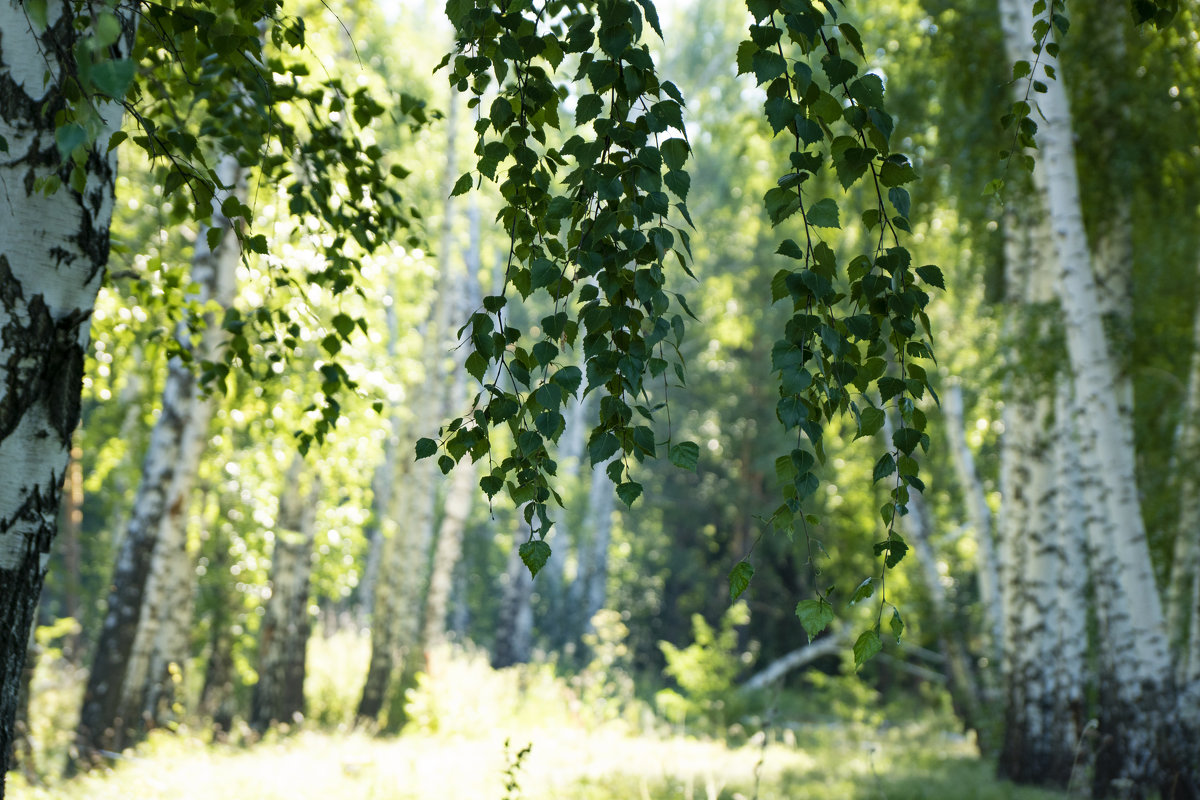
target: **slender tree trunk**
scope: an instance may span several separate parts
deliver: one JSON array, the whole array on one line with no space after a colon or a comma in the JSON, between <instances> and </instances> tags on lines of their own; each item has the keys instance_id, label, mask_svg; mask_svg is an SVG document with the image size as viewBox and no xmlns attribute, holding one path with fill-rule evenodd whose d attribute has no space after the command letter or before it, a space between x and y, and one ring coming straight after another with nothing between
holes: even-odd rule
<instances>
[{"instance_id":1,"label":"slender tree trunk","mask_svg":"<svg viewBox=\"0 0 1200 800\"><path fill-rule=\"evenodd\" d=\"M225 530L227 506L224 497L219 496L215 503L215 513L208 530L213 539L208 571L219 578L211 584L215 597L206 597L201 602L209 607L209 638L208 657L198 710L201 716L211 719L213 737L221 741L231 729L234 713L234 688L235 672L233 654L234 639L232 629L234 619L231 610L235 602L232 581L233 577L229 573L229 540Z\"/></svg>"},{"instance_id":2,"label":"slender tree trunk","mask_svg":"<svg viewBox=\"0 0 1200 800\"><path fill-rule=\"evenodd\" d=\"M605 471L607 462L593 466L591 470L587 517L580 546L579 575L582 617L584 635L592 630L592 619L596 613L605 607L607 602L608 560L614 505L614 489Z\"/></svg>"},{"instance_id":3,"label":"slender tree trunk","mask_svg":"<svg viewBox=\"0 0 1200 800\"><path fill-rule=\"evenodd\" d=\"M1200 310L1194 324L1193 347L1187 391L1176 436L1176 450L1173 460L1177 466L1180 509L1167 597L1167 613L1168 629L1176 656L1176 680L1186 690L1179 706L1191 725L1200 727Z\"/></svg>"},{"instance_id":4,"label":"slender tree trunk","mask_svg":"<svg viewBox=\"0 0 1200 800\"><path fill-rule=\"evenodd\" d=\"M1044 365L1032 360L1016 342L1022 339L1046 342L1051 340L1054 262L1047 259L1048 238L1036 207L1021 218L1011 212L1006 219L1006 264L1010 306L1007 330L1014 343L1009 359L1012 375L1006 383L1002 464L1006 598L1004 672L1006 694L1004 735L999 760L1000 773L1013 780L1063 786L1069 782L1074 761L1075 724L1059 715L1065 707L1059 698L1081 696L1082 686L1061 681L1082 680L1081 672L1064 668L1059 660L1065 635L1086 641L1086 625L1067 631L1062 625L1082 614L1082 593L1062 592L1063 583L1082 570L1079 564L1070 564L1066 542L1082 536L1082 528L1070 533L1058 513L1062 507L1059 449L1068 426L1055 418L1056 387L1063 383Z\"/></svg>"},{"instance_id":5,"label":"slender tree trunk","mask_svg":"<svg viewBox=\"0 0 1200 800\"><path fill-rule=\"evenodd\" d=\"M492 666L497 669L528 662L531 656L533 619L531 598L534 580L518 554L518 546L526 540L528 532L519 526L509 553L505 574L502 579L500 614L491 661Z\"/></svg>"},{"instance_id":6,"label":"slender tree trunk","mask_svg":"<svg viewBox=\"0 0 1200 800\"><path fill-rule=\"evenodd\" d=\"M983 704L970 654L962 631L957 628L954 620L955 614L946 596L937 565L938 561L932 544L933 522L922 495L914 492L910 497L907 515L902 518L903 532L913 548L930 607L930 621L936 632L941 653L946 659L948 685L954 710L966 729L975 731L979 748L982 753L989 754L995 749L991 738L992 725L984 717ZM885 438L890 442L894 429L892 420L889 415L885 420Z\"/></svg>"},{"instance_id":7,"label":"slender tree trunk","mask_svg":"<svg viewBox=\"0 0 1200 800\"><path fill-rule=\"evenodd\" d=\"M0 282L0 759L8 760L27 642L43 582L61 500L61 489L73 433L79 419L84 354L89 339L89 321L108 257L116 158L107 147L110 135L121 127L122 109L114 104L100 103L101 129L86 158L86 187L82 194L68 187L72 162L60 158L55 139L55 118L67 105L57 89L66 83L64 73L75 67L60 61L60 54L72 54L78 35L73 16L62 3L48 4L48 28L35 33L22 3L0 1L0 135L8 145L0 172ZM124 7L114 10L125 29L113 49L115 59L130 51L133 39L132 11ZM63 185L47 197L38 185L51 178L60 179ZM0 795L3 791L4 765L0 763Z\"/></svg>"},{"instance_id":8,"label":"slender tree trunk","mask_svg":"<svg viewBox=\"0 0 1200 800\"><path fill-rule=\"evenodd\" d=\"M960 384L953 383L944 389L942 409L946 419L947 436L957 478L967 506L968 518L974 531L977 551L976 568L980 599L983 612L989 660L998 662L998 656L1004 637L1004 617L997 584L999 572L998 559L995 549L992 516L985 497L983 486L976 471L973 456L966 440L963 397Z\"/></svg>"},{"instance_id":9,"label":"slender tree trunk","mask_svg":"<svg viewBox=\"0 0 1200 800\"><path fill-rule=\"evenodd\" d=\"M84 701L77 738L81 752L90 749L120 750L134 742L160 714L160 700L170 705L175 680L170 665L181 668L186 655L194 573L188 556L185 520L192 487L207 436L213 401L203 396L193 366L176 356L169 364L161 402L161 413L153 430L129 524L115 566L105 626L100 635ZM225 192L214 198L214 223L225 230L219 245L211 250L205 228L198 233L192 267L192 279L199 288L194 300L229 306L233 299L239 253L230 222L218 214ZM225 337L218 320L210 318L199 348L193 348L187 323L180 322L175 333L181 345L203 360L214 360ZM224 185L233 187L241 180L237 160L226 156L217 169Z\"/></svg>"},{"instance_id":10,"label":"slender tree trunk","mask_svg":"<svg viewBox=\"0 0 1200 800\"><path fill-rule=\"evenodd\" d=\"M1042 53L1042 61L1058 72L1039 99L1041 156L1037 165L1044 175L1055 252L1059 262L1058 287L1075 397L1080 459L1085 474L1094 475L1103 486L1103 527L1098 550L1113 559L1112 584L1103 600L1108 624L1104 645L1112 666L1112 679L1101 693L1100 731L1107 744L1095 763L1095 792L1103 797L1126 789L1140 796L1157 789L1168 797L1200 796L1200 735L1180 719L1164 616L1155 581L1138 497L1131 437L1123 429L1118 371L1102 321L1101 300L1082 216L1070 111L1060 66L1052 54ZM1019 0L1001 0L1002 23L1011 48L1024 57L1031 47L1029 8Z\"/></svg>"},{"instance_id":11,"label":"slender tree trunk","mask_svg":"<svg viewBox=\"0 0 1200 800\"><path fill-rule=\"evenodd\" d=\"M316 523L316 510L320 492L319 483L315 478L307 493L299 491L303 461L298 455L289 470L280 499L271 572L271 590L261 628L259 642L258 680L253 695L250 722L252 728L261 731L276 723L292 724L302 720L304 711L304 686L307 645L311 630L309 610L309 588Z\"/></svg>"},{"instance_id":12,"label":"slender tree trunk","mask_svg":"<svg viewBox=\"0 0 1200 800\"><path fill-rule=\"evenodd\" d=\"M83 490L82 451L77 439L71 448L63 492L63 504L60 527L61 531L64 575L63 614L82 624L80 596L81 577L80 562L80 534L83 516L84 495ZM63 640L63 656L73 664L80 659L80 633L69 633Z\"/></svg>"},{"instance_id":13,"label":"slender tree trunk","mask_svg":"<svg viewBox=\"0 0 1200 800\"><path fill-rule=\"evenodd\" d=\"M476 482L478 471L473 462L465 460L457 465L452 473L443 503L443 516L437 535L425 605L422 640L427 650L438 647L445 639L446 621L454 571L461 556L463 533L478 489ZM477 205L473 204L468 209L470 243L466 252L462 269L452 269L444 279L443 286L453 304L453 318L465 320L481 300L478 279L480 268L480 212ZM461 411L467 403L467 374L465 369L466 347L458 344L453 351L452 381L446 410L450 415Z\"/></svg>"}]
</instances>

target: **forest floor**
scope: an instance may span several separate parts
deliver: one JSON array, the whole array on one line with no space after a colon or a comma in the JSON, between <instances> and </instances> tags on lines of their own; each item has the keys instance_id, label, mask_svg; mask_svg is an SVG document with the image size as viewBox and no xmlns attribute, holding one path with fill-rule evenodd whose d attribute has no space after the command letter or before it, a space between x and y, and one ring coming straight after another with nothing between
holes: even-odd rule
<instances>
[{"instance_id":1,"label":"forest floor","mask_svg":"<svg viewBox=\"0 0 1200 800\"><path fill-rule=\"evenodd\" d=\"M996 779L993 765L979 758L973 741L960 734L940 695L919 692L905 707L887 706L856 677L805 676L806 689L775 698L770 711L725 707L722 714L741 721L724 727L705 726L699 736L688 719L670 724L634 694L632 678L607 664L564 679L547 664L492 671L484 653L461 650L431 663L432 668L406 696L406 723L400 736L374 736L351 725L359 685L345 676L361 674L368 654L360 637L314 637L309 655L308 719L292 733L273 731L259 742L247 728L233 731L233 743L211 743L206 728L182 726L176 733L158 731L104 769L67 781L58 778L74 724L85 672L46 656L36 671L33 695L34 783L14 771L8 775L9 800L476 800L940 800L1052 800L1065 795L1014 787Z\"/></svg>"},{"instance_id":2,"label":"forest floor","mask_svg":"<svg viewBox=\"0 0 1200 800\"><path fill-rule=\"evenodd\" d=\"M787 728L764 749L760 741L733 748L719 741L688 737L632 736L616 724L589 731L565 728L486 732L473 737L420 734L388 738L309 731L248 747L212 746L190 736L159 735L106 772L41 787L28 786L13 772L8 795L15 800L126 800L133 798L183 800L288 800L352 798L356 800L516 800L625 800L740 800L789 800L851 798L899 800L921 798L1048 800L1062 795L1017 788L994 779L991 766L980 760L966 740L916 724L878 729L849 723L796 731ZM532 746L514 771L516 751Z\"/></svg>"}]
</instances>

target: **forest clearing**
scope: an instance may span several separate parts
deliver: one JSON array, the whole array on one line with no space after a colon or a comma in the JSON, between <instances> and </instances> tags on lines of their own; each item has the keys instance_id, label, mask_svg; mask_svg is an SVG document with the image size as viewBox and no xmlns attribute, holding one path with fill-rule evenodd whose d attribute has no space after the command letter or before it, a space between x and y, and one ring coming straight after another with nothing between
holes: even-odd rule
<instances>
[{"instance_id":1,"label":"forest clearing","mask_svg":"<svg viewBox=\"0 0 1200 800\"><path fill-rule=\"evenodd\" d=\"M1174 0L355 0L0 0L0 798L203 797L723 798L1114 798L1200 800L1200 107L1200 10Z\"/></svg>"},{"instance_id":2,"label":"forest clearing","mask_svg":"<svg viewBox=\"0 0 1200 800\"><path fill-rule=\"evenodd\" d=\"M423 684L410 699L410 722L399 736L376 737L352 728L354 693L336 682L356 660L363 669L370 646L364 637L343 631L327 639L317 634L310 657L309 706L318 718L297 731L274 731L258 742L241 730L242 743L213 744L199 730L158 731L108 768L64 784L55 779L72 727L50 718L34 721L34 739L45 748L36 755L34 775L10 775L10 796L32 800L122 800L130 797L214 800L237 797L283 800L296 798L351 797L378 800L436 798L525 798L529 800L631 798L706 800L748 798L956 798L1046 800L1064 795L997 782L971 741L956 730L947 709L931 710L943 698L931 697L927 706L906 710L861 705L862 689L828 685L809 700L809 707L754 714L718 736L710 729L668 724L631 697L608 697L587 707L581 684L554 677L550 668L527 665L492 671L484 654L447 649L441 655L450 662L439 681ZM50 667L36 693L64 715L78 702L78 679Z\"/></svg>"}]
</instances>

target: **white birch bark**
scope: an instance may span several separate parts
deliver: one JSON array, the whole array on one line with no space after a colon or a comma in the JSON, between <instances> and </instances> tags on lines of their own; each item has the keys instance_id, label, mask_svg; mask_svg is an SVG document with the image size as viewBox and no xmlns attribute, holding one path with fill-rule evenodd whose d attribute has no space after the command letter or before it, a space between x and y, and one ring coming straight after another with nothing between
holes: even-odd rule
<instances>
[{"instance_id":1,"label":"white birch bark","mask_svg":"<svg viewBox=\"0 0 1200 800\"><path fill-rule=\"evenodd\" d=\"M119 130L123 112L118 104L101 103L97 142L87 154L84 192L69 189L70 168L64 168L55 140L55 117L67 104L58 91L72 65L63 63L58 55L72 52L78 34L70 11L62 2L47 3L47 29L35 30L22 3L0 0L0 135L8 146L0 165L0 301L0 760L8 758L25 650L52 543L72 434L79 418L83 357L89 338L89 321L108 256L116 157L106 148L111 134ZM123 31L110 54L117 59L131 50L135 25L130 10L116 9ZM48 197L35 186L56 175L63 185ZM0 794L3 790L3 767L0 763Z\"/></svg>"},{"instance_id":2,"label":"white birch bark","mask_svg":"<svg viewBox=\"0 0 1200 800\"><path fill-rule=\"evenodd\" d=\"M948 679L952 704L955 712L966 728L975 731L980 750L986 754L991 752L993 745L990 734L992 726L983 717L983 710L978 682L962 632L954 627L954 611L947 599L932 540L934 523L922 493L911 492L908 506L908 513L899 520L906 541L912 546L929 602L931 628L935 630L941 652L946 661L947 675L938 677ZM885 440L891 441L894 429L892 418L889 414L884 421Z\"/></svg>"},{"instance_id":3,"label":"white birch bark","mask_svg":"<svg viewBox=\"0 0 1200 800\"><path fill-rule=\"evenodd\" d=\"M942 409L946 419L947 436L955 471L967 508L968 518L975 533L976 549L976 570L988 644L989 661L997 662L1004 635L1004 618L998 585L999 567L995 549L992 518L965 434L964 408L961 385L952 382L944 391Z\"/></svg>"},{"instance_id":4,"label":"white birch bark","mask_svg":"<svg viewBox=\"0 0 1200 800\"><path fill-rule=\"evenodd\" d=\"M1165 621L1154 578L1138 496L1131 436L1123 429L1117 368L1102 322L1101 301L1083 220L1075 158L1071 114L1059 63L1046 51L1041 62L1057 70L1057 80L1047 81L1047 92L1039 96L1041 158L1036 169L1043 170L1049 215L1059 267L1057 289L1060 300L1077 409L1075 420L1083 469L1103 486L1101 552L1111 555L1114 567L1105 609L1110 623L1104 645L1112 664L1111 692L1102 693L1101 734L1112 737L1112 751L1096 763L1096 792L1105 795L1121 784L1143 793L1178 779L1193 787L1200 783L1199 748L1195 731L1168 731L1177 717ZM1017 0L1000 0L1002 23L1010 48L1024 58L1033 46L1028 5Z\"/></svg>"},{"instance_id":5,"label":"white birch bark","mask_svg":"<svg viewBox=\"0 0 1200 800\"><path fill-rule=\"evenodd\" d=\"M587 516L582 533L580 548L579 567L584 625L582 633L587 634L593 630L592 618L606 605L609 556L612 526L612 516L615 504L613 486L605 471L608 461L594 466L591 471Z\"/></svg>"}]
</instances>

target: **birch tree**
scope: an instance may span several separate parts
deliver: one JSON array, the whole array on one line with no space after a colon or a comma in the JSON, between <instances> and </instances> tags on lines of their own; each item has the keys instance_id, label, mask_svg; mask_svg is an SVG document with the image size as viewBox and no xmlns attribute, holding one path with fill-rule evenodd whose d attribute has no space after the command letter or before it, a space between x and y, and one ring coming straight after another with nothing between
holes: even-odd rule
<instances>
[{"instance_id":1,"label":"birch tree","mask_svg":"<svg viewBox=\"0 0 1200 800\"><path fill-rule=\"evenodd\" d=\"M180 321L175 334L183 354L171 358L161 402L126 531L115 564L104 627L99 638L81 712L76 747L82 751L102 750L119 751L136 739L147 723L161 720L160 701L169 705L174 680L168 665L180 668L186 659L194 572L187 555L186 521L192 487L208 432L213 400L207 397L189 360L216 361L225 334L214 314L210 312L198 347L193 346L189 321ZM195 244L191 276L199 291L190 299L202 308L212 301L221 312L231 305L235 289L235 271L240 254L229 220L220 214L220 205L231 194L220 191L214 200L215 236L210 241L207 228L202 228ZM221 163L221 184L232 188L240 182L238 163L231 156Z\"/></svg>"},{"instance_id":2,"label":"birch tree","mask_svg":"<svg viewBox=\"0 0 1200 800\"><path fill-rule=\"evenodd\" d=\"M79 419L83 358L89 335L89 319L107 262L117 154L107 146L121 125L123 110L109 98L122 96L126 87L115 84L86 89L108 90L66 127L55 120L70 107L62 88L77 79L75 62L62 56L82 48L109 48L107 64L121 64L133 50L134 24L131 10L104 11L93 26L77 29L72 12L58 3L46 5L44 19L34 19L22 4L9 0L0 3L0 79L4 100L0 105L0 140L7 155L0 164L0 180L8 189L0 194L0 326L4 341L0 363L0 759L9 757L25 649L53 540L72 434Z\"/></svg>"},{"instance_id":3,"label":"birch tree","mask_svg":"<svg viewBox=\"0 0 1200 800\"><path fill-rule=\"evenodd\" d=\"M292 724L301 720L304 712L304 686L307 646L311 630L309 607L309 582L316 529L316 515L320 492L320 482L314 477L306 491L302 486L303 460L297 455L289 469L281 493L274 534L270 592L259 635L258 678L254 691L249 722L252 727L261 731L275 723Z\"/></svg>"},{"instance_id":4,"label":"birch tree","mask_svg":"<svg viewBox=\"0 0 1200 800\"><path fill-rule=\"evenodd\" d=\"M1132 439L1122 424L1118 369L1102 321L1102 304L1096 281L1096 270L1083 222L1071 113L1055 46L1049 36L1061 20L1040 20L1039 58L1055 77L1038 99L1041 157L1035 169L1042 170L1056 266L1056 290L1062 312L1075 403L1074 421L1083 471L1101 487L1096 549L1112 566L1093 573L1111 575L1111 584L1098 593L1105 636L1102 647L1111 672L1102 696L1100 726L1103 735L1112 737L1112 751L1098 761L1095 776L1097 793L1106 795L1127 784L1142 794L1155 787L1170 796L1188 796L1200 783L1198 731L1181 722L1164 616L1155 580L1137 490ZM1005 37L1014 53L1024 56L1035 48L1029 10L1016 0L1001 0L999 5Z\"/></svg>"}]
</instances>

